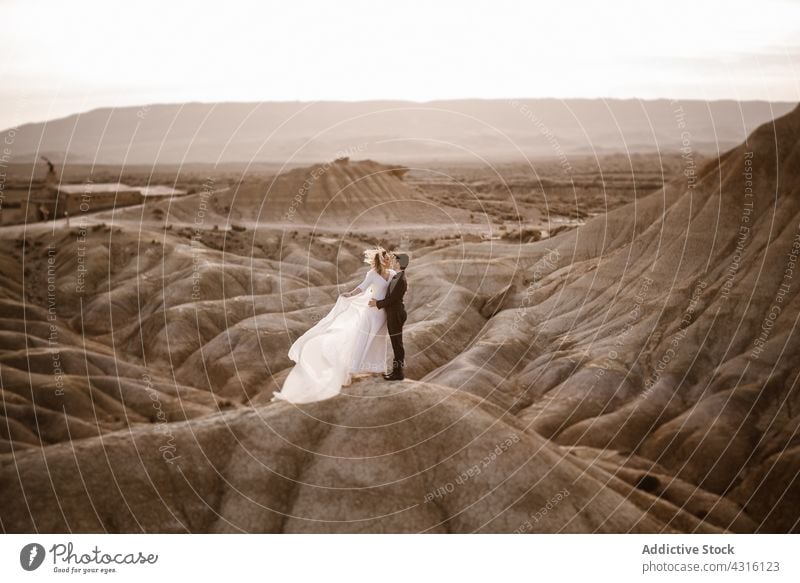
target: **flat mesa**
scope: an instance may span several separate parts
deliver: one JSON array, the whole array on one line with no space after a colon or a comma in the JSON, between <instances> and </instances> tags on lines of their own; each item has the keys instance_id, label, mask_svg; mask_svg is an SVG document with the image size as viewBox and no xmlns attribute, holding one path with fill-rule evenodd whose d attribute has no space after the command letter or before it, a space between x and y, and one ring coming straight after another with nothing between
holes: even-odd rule
<instances>
[{"instance_id":1,"label":"flat mesa","mask_svg":"<svg viewBox=\"0 0 800 583\"><path fill-rule=\"evenodd\" d=\"M58 191L68 194L92 194L120 192L138 192L145 196L169 196L185 194L184 191L161 185L143 186L130 186L123 183L87 183L83 184L63 184L58 187Z\"/></svg>"}]
</instances>

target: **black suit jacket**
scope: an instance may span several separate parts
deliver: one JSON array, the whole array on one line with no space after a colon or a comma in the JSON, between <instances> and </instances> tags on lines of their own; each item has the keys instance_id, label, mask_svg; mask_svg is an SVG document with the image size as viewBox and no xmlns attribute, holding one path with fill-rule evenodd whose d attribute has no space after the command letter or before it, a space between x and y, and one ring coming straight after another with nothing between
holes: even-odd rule
<instances>
[{"instance_id":1,"label":"black suit jacket","mask_svg":"<svg viewBox=\"0 0 800 583\"><path fill-rule=\"evenodd\" d=\"M394 276L393 280L397 280L392 288L392 282L390 280L390 288L385 298L381 300L376 300L376 306L380 309L393 310L400 309L404 309L403 299L407 289L407 284L405 270L402 270Z\"/></svg>"}]
</instances>

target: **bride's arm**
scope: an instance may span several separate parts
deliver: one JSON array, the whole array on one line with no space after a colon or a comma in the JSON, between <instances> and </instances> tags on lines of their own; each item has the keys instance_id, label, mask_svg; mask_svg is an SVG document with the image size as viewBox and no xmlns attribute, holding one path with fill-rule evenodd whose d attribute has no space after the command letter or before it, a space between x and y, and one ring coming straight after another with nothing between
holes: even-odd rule
<instances>
[{"instance_id":1,"label":"bride's arm","mask_svg":"<svg viewBox=\"0 0 800 583\"><path fill-rule=\"evenodd\" d=\"M349 292L342 293L341 296L347 298L359 295L364 292L361 288L357 287L355 288Z\"/></svg>"},{"instance_id":2,"label":"bride's arm","mask_svg":"<svg viewBox=\"0 0 800 583\"><path fill-rule=\"evenodd\" d=\"M341 294L341 296L347 298L359 295L364 292L368 285L372 271L371 269L367 274L364 280L355 288L349 292Z\"/></svg>"}]
</instances>

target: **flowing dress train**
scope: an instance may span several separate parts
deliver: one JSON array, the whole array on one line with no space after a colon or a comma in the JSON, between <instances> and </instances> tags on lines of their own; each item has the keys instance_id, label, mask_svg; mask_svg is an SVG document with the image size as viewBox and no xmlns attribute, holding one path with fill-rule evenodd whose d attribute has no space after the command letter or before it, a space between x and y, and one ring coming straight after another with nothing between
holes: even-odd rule
<instances>
[{"instance_id":1,"label":"flowing dress train","mask_svg":"<svg viewBox=\"0 0 800 583\"><path fill-rule=\"evenodd\" d=\"M326 399L337 395L343 386L349 384L351 374L368 372L379 373L387 370L388 350L388 336L385 311L367 305L370 299L384 299L389 282L373 269L369 271L359 287L364 293L348 298L340 296L331 310L324 318L295 341L290 348L288 355L296 364L285 380L280 392L274 393L273 400L284 400L296 403L306 403ZM389 280L395 271L389 270Z\"/></svg>"}]
</instances>

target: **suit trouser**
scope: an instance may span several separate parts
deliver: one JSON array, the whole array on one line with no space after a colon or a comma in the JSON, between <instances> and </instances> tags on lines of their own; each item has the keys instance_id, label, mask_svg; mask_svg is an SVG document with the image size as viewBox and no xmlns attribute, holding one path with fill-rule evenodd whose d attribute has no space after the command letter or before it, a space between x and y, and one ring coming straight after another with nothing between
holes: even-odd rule
<instances>
[{"instance_id":1,"label":"suit trouser","mask_svg":"<svg viewBox=\"0 0 800 583\"><path fill-rule=\"evenodd\" d=\"M407 318L403 305L387 310L387 329L389 334L394 356L393 370L399 367L404 366L405 354L402 335L403 330L403 326Z\"/></svg>"}]
</instances>

